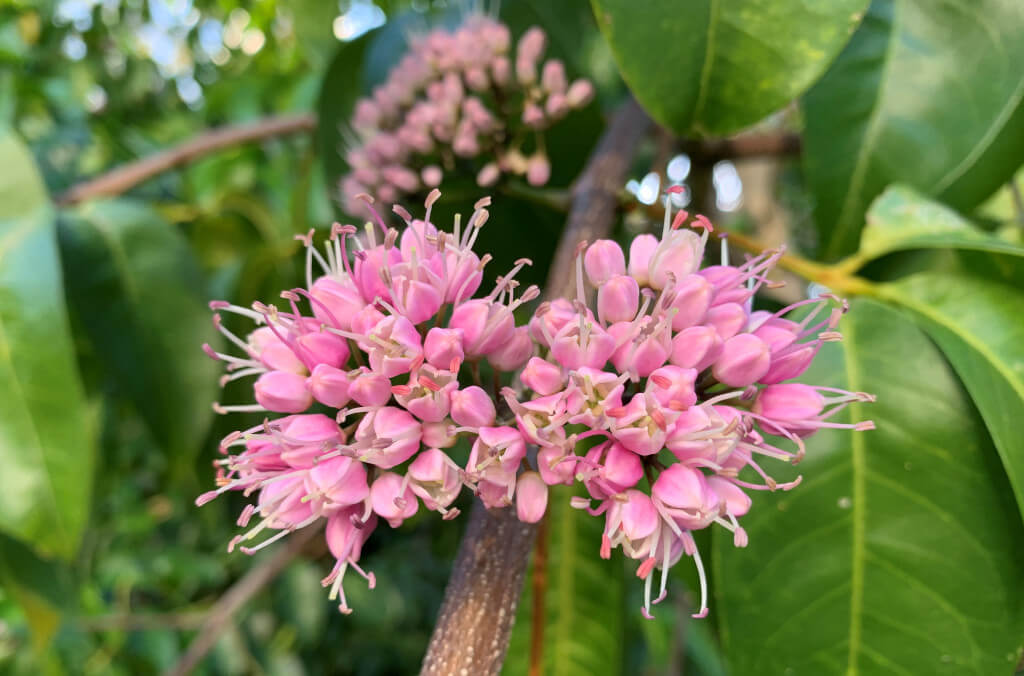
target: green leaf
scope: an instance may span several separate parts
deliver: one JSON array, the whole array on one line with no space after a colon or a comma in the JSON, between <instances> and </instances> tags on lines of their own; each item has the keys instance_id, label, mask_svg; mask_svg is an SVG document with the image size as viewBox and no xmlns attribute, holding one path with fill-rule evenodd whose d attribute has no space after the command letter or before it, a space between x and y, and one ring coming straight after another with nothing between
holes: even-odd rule
<instances>
[{"instance_id":1,"label":"green leaf","mask_svg":"<svg viewBox=\"0 0 1024 676\"><path fill-rule=\"evenodd\" d=\"M619 674L623 663L622 640L624 625L623 612L639 612L639 608L623 610L623 574L621 553L616 551L610 560L600 559L599 552L604 519L570 507L571 488L559 486L551 489L547 518L548 522L547 564L544 569L545 578L542 674L553 676ZM503 673L514 676L527 673L530 656L533 598L532 580L535 573L532 568L525 584Z\"/></svg>"},{"instance_id":2,"label":"green leaf","mask_svg":"<svg viewBox=\"0 0 1024 676\"><path fill-rule=\"evenodd\" d=\"M20 605L32 633L32 646L38 654L42 654L48 647L60 623L61 614L71 596L70 576L67 569L54 561L41 558L22 542L0 533L0 583Z\"/></svg>"},{"instance_id":3,"label":"green leaf","mask_svg":"<svg viewBox=\"0 0 1024 676\"><path fill-rule=\"evenodd\" d=\"M867 223L861 235L861 245L856 257L865 262L893 252L915 249L950 248L982 251L1024 258L1024 248L1018 247L982 231L953 210L929 199L912 189L904 186L894 186L887 189L873 203L867 215Z\"/></svg>"},{"instance_id":4,"label":"green leaf","mask_svg":"<svg viewBox=\"0 0 1024 676\"><path fill-rule=\"evenodd\" d=\"M66 312L54 227L54 213L29 152L12 133L0 131L0 160L4 168L0 175L0 394L0 529L44 551L68 558L75 552L88 517L95 450L94 421L89 413L77 367Z\"/></svg>"},{"instance_id":5,"label":"green leaf","mask_svg":"<svg viewBox=\"0 0 1024 676\"><path fill-rule=\"evenodd\" d=\"M74 280L68 295L94 349L119 389L131 398L159 445L174 459L192 460L204 439L212 417L211 405L217 393L218 365L200 350L203 343L215 340L199 270L183 234L145 206L129 201L90 202L62 218L60 238L68 278Z\"/></svg>"},{"instance_id":6,"label":"green leaf","mask_svg":"<svg viewBox=\"0 0 1024 676\"><path fill-rule=\"evenodd\" d=\"M806 460L798 467L805 481L790 493L756 495L753 510L742 520L751 540L747 550L733 549L729 533L715 533L716 602L711 613L719 613L726 653L734 674L1012 674L1021 646L1021 570L1024 565L1024 530L985 426L941 353L905 314L871 301L857 301L841 325L845 341L826 344L804 381L878 393L876 404L852 404L847 420L874 419L878 429L865 433L825 429L809 440ZM797 470L774 467L778 479L790 478Z\"/></svg>"},{"instance_id":7,"label":"green leaf","mask_svg":"<svg viewBox=\"0 0 1024 676\"><path fill-rule=\"evenodd\" d=\"M349 170L344 157L346 144L344 136L350 132L350 122L356 101L369 91L369 85L364 76L364 61L370 41L381 29L377 29L353 41L343 43L339 46L324 75L317 105L318 123L315 139L326 182L333 202L337 201L338 180Z\"/></svg>"},{"instance_id":8,"label":"green leaf","mask_svg":"<svg viewBox=\"0 0 1024 676\"><path fill-rule=\"evenodd\" d=\"M805 95L805 168L816 203L815 214L822 252L830 259L854 251L869 202L891 183L902 182L965 211L981 202L1012 175L1024 150L1024 71L1018 65L1024 61L1024 4L1014 0L981 0L971 3L941 3L924 0L875 0L857 33L826 75Z\"/></svg>"},{"instance_id":9,"label":"green leaf","mask_svg":"<svg viewBox=\"0 0 1024 676\"><path fill-rule=\"evenodd\" d=\"M922 273L883 287L884 296L914 312L920 319L927 332L940 347L964 383L988 428L1014 490L1019 508L1024 516L1024 439L1019 425L1024 417L1024 294L1017 288L988 280L971 277Z\"/></svg>"},{"instance_id":10,"label":"green leaf","mask_svg":"<svg viewBox=\"0 0 1024 676\"><path fill-rule=\"evenodd\" d=\"M611 46L623 77L640 103L658 121L682 135L694 130L702 133L727 134L747 126L785 105L813 84L844 45L867 7L867 0L836 0L826 3L807 3L794 0L704 0L681 3L676 0L651 0L641 3L629 0L592 0L598 24Z\"/></svg>"}]
</instances>

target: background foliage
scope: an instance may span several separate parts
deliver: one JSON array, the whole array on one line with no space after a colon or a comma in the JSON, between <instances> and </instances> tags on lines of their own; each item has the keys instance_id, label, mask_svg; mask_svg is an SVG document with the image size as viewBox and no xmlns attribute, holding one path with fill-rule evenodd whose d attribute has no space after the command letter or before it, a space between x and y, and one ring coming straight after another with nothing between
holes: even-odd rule
<instances>
[{"instance_id":1,"label":"background foliage","mask_svg":"<svg viewBox=\"0 0 1024 676\"><path fill-rule=\"evenodd\" d=\"M676 569L675 592L649 623L639 618L639 585L618 559L598 559L600 521L554 505L520 610L505 673L525 674L532 660L548 674L1012 674L1024 651L1024 444L1018 427L1024 415L1024 207L1014 174L1024 162L1024 8L1017 0L952 4L933 0L678 2L505 0L499 12L516 35L536 23L551 35L550 51L598 86L598 102L549 133L553 183L542 193L502 184L483 246L510 259L529 254L541 282L564 220L565 199L608 115L631 93L663 127L636 151L617 238L650 228L648 204L670 183L685 183L693 206L737 233L788 246L789 289L763 301L770 306L806 293L808 281L854 298L842 344L828 345L815 367L819 381L878 394L877 404L851 406L851 419L873 418L879 429L862 435L822 432L811 441L800 488L790 493L758 495L746 523L751 546L738 551L720 531L700 544L711 553L714 603L708 620L689 621L693 575L685 561ZM219 370L197 347L216 339L204 302L217 297L248 304L299 282L294 234L325 227L339 214L333 187L345 168L339 150L353 102L385 77L412 31L457 22L466 7L428 0L259 0L247 3L207 0L16 0L0 5L0 658L2 673L157 673L174 667L217 599L275 551L248 558L224 553L238 506L224 499L196 511L192 501L209 481L217 439L235 426L212 415ZM353 586L354 617L339 616L320 591L324 552L309 547L233 616L199 673L411 673L419 666L462 526L416 518L400 532L379 532L364 554L381 583L372 594ZM319 114L317 130L230 148L146 181L122 196L68 205L65 190L87 178L186 140L212 127L302 111ZM796 134L802 153L750 157L743 140ZM445 187L452 214L481 196L468 176ZM692 140L738 134L730 163ZM533 654L535 629L544 637L542 653Z\"/></svg>"}]
</instances>

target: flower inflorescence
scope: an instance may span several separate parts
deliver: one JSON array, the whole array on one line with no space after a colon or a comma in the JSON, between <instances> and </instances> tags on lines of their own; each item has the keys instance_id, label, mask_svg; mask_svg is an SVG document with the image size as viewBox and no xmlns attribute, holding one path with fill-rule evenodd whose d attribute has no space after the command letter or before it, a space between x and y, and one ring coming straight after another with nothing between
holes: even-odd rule
<instances>
[{"instance_id":1,"label":"flower inflorescence","mask_svg":"<svg viewBox=\"0 0 1024 676\"><path fill-rule=\"evenodd\" d=\"M733 532L736 546L746 546L747 537L738 520L751 508L748 490L790 490L800 481L776 482L761 465L765 457L797 463L805 453L804 438L824 427L870 430L872 423L839 423L829 420L852 401L872 401L870 394L789 382L806 371L822 343L840 339L836 326L847 305L830 295L809 299L775 312L752 311L752 299L780 254L772 251L731 266L724 243L721 264L701 268L711 227L706 218L679 211L673 219L668 198L662 235L639 234L626 252L610 239L580 245L576 253L576 296L540 303L527 324L517 324L515 311L540 295L535 285L520 292L516 274L530 261L523 259L484 296L477 295L489 257L475 254L471 248L488 217L489 199L480 200L464 227L457 217L452 232L440 231L429 219L438 191L431 191L422 221L395 207L406 226L402 232L388 228L362 195L376 221L359 230L335 224L322 254L306 235L306 287L283 292L287 310L258 303L248 308L213 302L215 325L243 355L205 350L228 365L224 382L255 375L254 404L214 407L219 411L265 411L286 415L224 438L218 468L218 488L198 498L201 504L230 489L259 495L238 520L248 531L232 540L229 550L269 530L277 533L242 551L252 552L297 529L322 523L336 564L324 582L348 613L341 581L348 567L376 583L358 564L362 546L381 519L396 528L422 506L449 519L459 514L452 504L465 485L490 509L514 505L522 522L539 522L546 510L550 485L580 483L587 496L574 498L571 505L606 519L599 554L607 558L615 546L640 563L636 572L645 584L644 616L665 596L668 570L685 554L693 558L700 573L702 597L698 617L707 613L705 575L692 532L717 523ZM258 326L244 341L221 324L222 310L252 318ZM485 362L496 377L490 392L480 382L480 365ZM472 445L461 466L452 451L460 437ZM661 569L659 593L653 596L654 569Z\"/></svg>"},{"instance_id":2,"label":"flower inflorescence","mask_svg":"<svg viewBox=\"0 0 1024 676\"><path fill-rule=\"evenodd\" d=\"M354 195L367 192L388 205L410 195L439 186L445 173L459 166L474 173L479 186L491 187L504 175L523 176L532 186L546 185L552 167L545 151L544 130L573 110L585 106L595 94L592 84L584 78L569 82L563 62L556 59L542 61L547 36L536 26L526 31L514 47L508 27L484 14L471 14L454 33L438 29L410 39L410 49L381 86L355 104L351 135L345 157L351 171L342 178L340 187L346 209L353 214L365 213Z\"/></svg>"}]
</instances>

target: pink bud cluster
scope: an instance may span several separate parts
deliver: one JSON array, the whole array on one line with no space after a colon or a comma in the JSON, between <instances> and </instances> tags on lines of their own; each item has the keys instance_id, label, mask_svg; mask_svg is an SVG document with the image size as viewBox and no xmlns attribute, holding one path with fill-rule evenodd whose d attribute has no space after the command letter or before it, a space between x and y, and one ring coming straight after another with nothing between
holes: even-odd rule
<instances>
[{"instance_id":1,"label":"pink bud cluster","mask_svg":"<svg viewBox=\"0 0 1024 676\"><path fill-rule=\"evenodd\" d=\"M841 339L836 327L847 305L830 296L801 301L777 312L752 311L752 297L781 253L768 251L737 266L729 265L724 239L722 264L701 268L711 223L701 215L692 220L684 210L672 217L668 198L661 237L643 233L631 241L628 257L616 242L601 240L577 249L577 298L542 303L528 325L542 352L529 360L520 375L521 388L502 391L524 438L537 447L537 477L546 485L582 483L589 498L575 497L571 505L606 519L599 555L607 559L615 546L640 563L636 574L645 581L644 617L666 594L668 570L685 554L695 560L701 583L700 618L708 612L704 568L692 533L716 523L733 532L735 546L745 547L748 537L738 521L752 507L748 490L790 490L801 481L777 482L761 466L763 457L798 463L805 453L804 438L824 427L868 430L873 423L843 424L828 420L852 401L873 401L871 394L787 382L804 374L823 342ZM653 569L661 569L660 590L652 599ZM543 512L546 494L531 513Z\"/></svg>"},{"instance_id":2,"label":"pink bud cluster","mask_svg":"<svg viewBox=\"0 0 1024 676\"><path fill-rule=\"evenodd\" d=\"M196 500L200 505L229 490L258 496L237 521L247 532L232 539L229 551L269 530L277 533L243 552L251 553L299 528L325 523L326 541L337 563L325 581L343 612L350 612L341 583L346 569L353 568L374 587L375 579L358 565L362 546L381 519L396 528L422 506L452 519L459 511L451 505L465 484L494 506L511 504L527 446L516 427L496 424L496 399L478 384L464 385L468 371L478 383L480 363L486 361L496 376L519 369L534 354L528 326L517 326L514 311L540 294L534 285L519 293L515 275L530 261L522 260L484 296L476 296L489 256L478 257L471 249L488 216L489 197L479 201L464 228L457 216L452 233L440 231L430 221L431 207L441 193L434 189L427 199L425 219L416 221L400 206L394 210L407 224L403 232L385 227L378 215L359 237L355 227L335 224L322 253L313 244L312 230L306 237L306 287L282 292L287 309L256 303L251 309L220 302L212 303L215 327L242 353L236 356L204 346L209 355L227 364L222 383L253 376L255 404L214 407L219 412L266 412L286 415L226 436L219 448L226 457L217 461L219 487ZM232 312L255 321L257 327L243 340L223 325L221 311ZM467 467L462 469L447 452L461 434L474 440ZM535 493L539 487L522 478L525 493Z\"/></svg>"},{"instance_id":3,"label":"pink bud cluster","mask_svg":"<svg viewBox=\"0 0 1024 676\"><path fill-rule=\"evenodd\" d=\"M544 185L550 177L550 163L544 149L543 131L570 112L586 105L595 94L591 82L582 79L569 82L563 62L554 59L543 61L546 38L541 28L530 28L513 48L509 29L496 20L474 13L453 33L438 29L412 39L409 51L371 96L357 101L352 122L355 139L344 156L351 170L341 181L341 194L348 198L344 206L349 213L363 213L362 204L349 196L367 192L388 205L415 193L438 187L445 173L460 165L470 167L480 186L492 186L504 175L524 176L532 186Z\"/></svg>"}]
</instances>

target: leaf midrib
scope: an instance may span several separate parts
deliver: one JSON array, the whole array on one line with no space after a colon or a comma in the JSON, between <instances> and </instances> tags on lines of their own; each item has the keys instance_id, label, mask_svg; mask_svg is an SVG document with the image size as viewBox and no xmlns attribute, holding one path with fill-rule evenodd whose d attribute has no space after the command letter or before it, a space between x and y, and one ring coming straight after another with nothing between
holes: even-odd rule
<instances>
[{"instance_id":1,"label":"leaf midrib","mask_svg":"<svg viewBox=\"0 0 1024 676\"><path fill-rule=\"evenodd\" d=\"M865 543L865 510L866 488L865 484L866 464L866 451L863 434L853 433L851 437L851 470L852 478L851 501L851 534L852 540L850 594L850 619L848 635L847 675L854 676L857 672L857 658L861 642L863 598ZM852 320L843 330L847 337L844 364L848 389L853 392L860 391L860 374L855 365L857 346ZM851 402L849 409L851 420L860 420L862 405L858 402Z\"/></svg>"},{"instance_id":2,"label":"leaf midrib","mask_svg":"<svg viewBox=\"0 0 1024 676\"><path fill-rule=\"evenodd\" d=\"M710 0L709 9L707 35L704 58L701 69L700 81L697 100L695 104L690 126L695 126L699 120L706 102L710 77L714 59L714 51L718 12L718 0Z\"/></svg>"}]
</instances>

